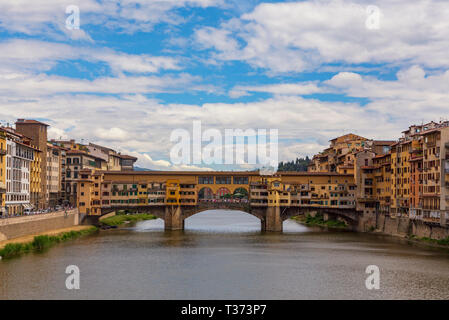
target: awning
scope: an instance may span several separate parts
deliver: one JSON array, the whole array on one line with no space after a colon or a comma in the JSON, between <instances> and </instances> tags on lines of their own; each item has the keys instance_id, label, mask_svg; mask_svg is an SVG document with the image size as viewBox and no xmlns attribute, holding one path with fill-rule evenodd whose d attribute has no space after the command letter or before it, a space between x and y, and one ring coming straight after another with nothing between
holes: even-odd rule
<instances>
[{"instance_id":1,"label":"awning","mask_svg":"<svg viewBox=\"0 0 449 320\"><path fill-rule=\"evenodd\" d=\"M34 207L30 204L23 204L22 207L23 205L24 209L31 209Z\"/></svg>"}]
</instances>

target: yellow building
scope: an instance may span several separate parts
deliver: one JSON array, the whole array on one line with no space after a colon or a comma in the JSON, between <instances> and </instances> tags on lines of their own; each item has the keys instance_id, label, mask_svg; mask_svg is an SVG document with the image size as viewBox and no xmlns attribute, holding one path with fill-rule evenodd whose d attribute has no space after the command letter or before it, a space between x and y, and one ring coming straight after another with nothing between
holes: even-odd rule
<instances>
[{"instance_id":1,"label":"yellow building","mask_svg":"<svg viewBox=\"0 0 449 320\"><path fill-rule=\"evenodd\" d=\"M36 209L39 207L39 203L43 203L45 196L45 190L42 190L41 183L41 163L42 159L41 156L42 152L36 148L33 148L34 158L32 162L31 160L30 167L30 202L32 206Z\"/></svg>"},{"instance_id":2,"label":"yellow building","mask_svg":"<svg viewBox=\"0 0 449 320\"><path fill-rule=\"evenodd\" d=\"M180 203L180 180L176 179L168 179L166 182L166 203L172 205L179 205Z\"/></svg>"},{"instance_id":3,"label":"yellow building","mask_svg":"<svg viewBox=\"0 0 449 320\"><path fill-rule=\"evenodd\" d=\"M355 208L355 186L352 174L343 175L335 173L313 173L283 172L275 176L260 176L258 172L213 172L209 173L187 172L121 172L90 170L84 170L80 172L78 204L80 213L84 214L101 215L102 209L115 208L137 208L143 206L194 206L204 201L209 202L243 202L255 207L262 206L266 207L273 206L285 207L296 206L340 208L348 209Z\"/></svg>"},{"instance_id":4,"label":"yellow building","mask_svg":"<svg viewBox=\"0 0 449 320\"><path fill-rule=\"evenodd\" d=\"M2 216L5 211L5 205L6 183L6 152L7 154L6 145L6 132L0 129L0 216L1 214Z\"/></svg>"},{"instance_id":5,"label":"yellow building","mask_svg":"<svg viewBox=\"0 0 449 320\"><path fill-rule=\"evenodd\" d=\"M378 204L377 207L379 213L389 214L390 210L391 200L391 155L389 152L388 154L378 155L373 158L374 176L374 193Z\"/></svg>"},{"instance_id":6,"label":"yellow building","mask_svg":"<svg viewBox=\"0 0 449 320\"><path fill-rule=\"evenodd\" d=\"M440 222L440 209L442 205L446 201L445 197L441 197L447 187L440 182L445 180L441 173L446 171L446 167L444 165L446 157L442 156L442 151L444 151L444 143L442 143L442 134L449 133L449 128L445 128L444 130L434 129L422 133L424 139L423 144L423 189L422 193L423 203L423 219L430 222ZM446 136L446 144L448 140L449 136Z\"/></svg>"},{"instance_id":7,"label":"yellow building","mask_svg":"<svg viewBox=\"0 0 449 320\"><path fill-rule=\"evenodd\" d=\"M410 183L411 165L410 161L411 145L412 140L404 140L406 141L401 141L391 147L391 178L392 184L391 207L391 217L402 216L409 216L410 198Z\"/></svg>"},{"instance_id":8,"label":"yellow building","mask_svg":"<svg viewBox=\"0 0 449 320\"><path fill-rule=\"evenodd\" d=\"M355 154L360 151L365 149L368 145L367 143L368 139L351 133L330 140L330 146L322 152L312 158L312 162L308 168L308 172L335 172L343 174L354 174L354 170Z\"/></svg>"}]
</instances>

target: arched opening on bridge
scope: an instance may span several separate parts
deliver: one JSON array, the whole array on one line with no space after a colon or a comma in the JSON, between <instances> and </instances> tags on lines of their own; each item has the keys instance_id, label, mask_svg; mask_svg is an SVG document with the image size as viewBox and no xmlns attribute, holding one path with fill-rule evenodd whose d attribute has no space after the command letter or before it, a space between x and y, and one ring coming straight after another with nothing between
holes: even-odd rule
<instances>
[{"instance_id":1,"label":"arched opening on bridge","mask_svg":"<svg viewBox=\"0 0 449 320\"><path fill-rule=\"evenodd\" d=\"M223 210L206 210L195 214L189 217L185 221L185 230L218 233L231 233L252 232L258 233L261 229L261 224L260 219L246 212L238 210Z\"/></svg>"},{"instance_id":2,"label":"arched opening on bridge","mask_svg":"<svg viewBox=\"0 0 449 320\"><path fill-rule=\"evenodd\" d=\"M209 201L213 199L214 199L214 194L211 188L208 187L204 187L199 191L198 196L199 201Z\"/></svg>"},{"instance_id":3,"label":"arched opening on bridge","mask_svg":"<svg viewBox=\"0 0 449 320\"><path fill-rule=\"evenodd\" d=\"M247 202L249 198L248 195L248 191L244 188L236 188L232 196L235 199L240 201Z\"/></svg>"},{"instance_id":4,"label":"arched opening on bridge","mask_svg":"<svg viewBox=\"0 0 449 320\"><path fill-rule=\"evenodd\" d=\"M224 200L228 200L232 198L232 195L229 189L225 187L222 187L217 190L217 199Z\"/></svg>"}]
</instances>

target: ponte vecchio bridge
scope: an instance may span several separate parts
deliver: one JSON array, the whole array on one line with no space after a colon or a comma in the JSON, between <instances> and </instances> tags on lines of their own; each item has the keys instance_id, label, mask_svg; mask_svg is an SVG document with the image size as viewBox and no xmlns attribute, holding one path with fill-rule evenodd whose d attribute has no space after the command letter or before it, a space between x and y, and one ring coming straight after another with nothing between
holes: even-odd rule
<instances>
[{"instance_id":1,"label":"ponte vecchio bridge","mask_svg":"<svg viewBox=\"0 0 449 320\"><path fill-rule=\"evenodd\" d=\"M358 217L356 210L354 176L350 174L295 172L281 172L266 177L258 172L192 172L130 171L114 172L88 170L81 171L77 196L80 213L90 215L101 216L114 211L123 210L151 213L164 220L166 230L183 230L185 219L199 212L214 209L240 210L261 219L261 228L265 231L282 231L283 221L291 217L309 212L322 212L326 217L333 216L344 220L351 225L356 225Z\"/></svg>"}]
</instances>

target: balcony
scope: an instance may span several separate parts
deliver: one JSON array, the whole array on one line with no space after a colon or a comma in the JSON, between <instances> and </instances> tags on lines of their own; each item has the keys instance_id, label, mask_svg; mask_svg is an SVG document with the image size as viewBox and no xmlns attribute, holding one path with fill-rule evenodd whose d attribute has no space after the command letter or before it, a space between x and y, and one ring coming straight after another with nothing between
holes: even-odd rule
<instances>
[{"instance_id":1,"label":"balcony","mask_svg":"<svg viewBox=\"0 0 449 320\"><path fill-rule=\"evenodd\" d=\"M377 201L377 198L375 196L371 195L365 195L361 197L359 197L358 196L357 201L362 202L372 202Z\"/></svg>"}]
</instances>

